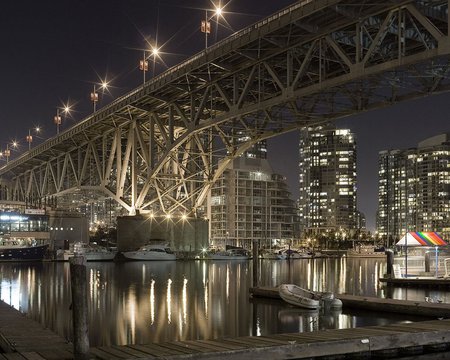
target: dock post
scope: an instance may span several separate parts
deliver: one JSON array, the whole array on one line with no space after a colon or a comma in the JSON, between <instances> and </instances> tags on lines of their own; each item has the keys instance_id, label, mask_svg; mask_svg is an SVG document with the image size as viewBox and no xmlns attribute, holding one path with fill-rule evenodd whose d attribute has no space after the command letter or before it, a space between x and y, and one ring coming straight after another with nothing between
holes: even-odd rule
<instances>
[{"instance_id":1,"label":"dock post","mask_svg":"<svg viewBox=\"0 0 450 360\"><path fill-rule=\"evenodd\" d=\"M86 259L84 256L74 255L70 260L70 274L71 280L72 302L73 330L74 359L79 360L85 360L89 359L89 347L88 324L87 284L86 279Z\"/></svg>"},{"instance_id":2,"label":"dock post","mask_svg":"<svg viewBox=\"0 0 450 360\"><path fill-rule=\"evenodd\" d=\"M424 271L428 273L430 272L430 260L431 256L429 255L431 255L429 251L427 251L426 253L425 251L424 262L424 267L425 265Z\"/></svg>"},{"instance_id":3,"label":"dock post","mask_svg":"<svg viewBox=\"0 0 450 360\"><path fill-rule=\"evenodd\" d=\"M253 287L257 287L258 285L258 279L259 273L258 269L259 259L258 257L259 253L259 241L254 239L253 240L252 246L253 254Z\"/></svg>"},{"instance_id":4,"label":"dock post","mask_svg":"<svg viewBox=\"0 0 450 360\"><path fill-rule=\"evenodd\" d=\"M393 278L394 276L393 266L394 260L394 253L391 249L387 249L385 252L387 260L387 278Z\"/></svg>"}]
</instances>

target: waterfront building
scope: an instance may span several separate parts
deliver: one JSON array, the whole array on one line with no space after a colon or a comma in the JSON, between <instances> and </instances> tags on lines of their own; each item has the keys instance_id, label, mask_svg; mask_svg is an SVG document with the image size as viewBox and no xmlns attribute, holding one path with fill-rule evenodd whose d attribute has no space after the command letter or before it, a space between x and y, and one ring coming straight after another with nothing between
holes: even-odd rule
<instances>
[{"instance_id":1,"label":"waterfront building","mask_svg":"<svg viewBox=\"0 0 450 360\"><path fill-rule=\"evenodd\" d=\"M440 134L420 142L417 147L404 150L384 150L379 153L379 179L377 225L378 234L383 238L389 239L389 243L400 238L408 231L422 231L426 232L435 231L439 233L447 240L450 236L450 134Z\"/></svg>"},{"instance_id":2,"label":"waterfront building","mask_svg":"<svg viewBox=\"0 0 450 360\"><path fill-rule=\"evenodd\" d=\"M347 238L353 236L362 218L357 212L356 203L357 198L356 189L356 140L354 134L349 129L338 129L332 124L306 128L300 131L299 156L299 204L300 227L303 235L319 235L331 237L335 234L346 234Z\"/></svg>"},{"instance_id":3,"label":"waterfront building","mask_svg":"<svg viewBox=\"0 0 450 360\"><path fill-rule=\"evenodd\" d=\"M210 223L211 231L210 237L212 246L223 247L227 245L242 246L250 249L253 240L261 240L261 246L271 246L288 244L295 238L294 227L296 219L296 209L287 185L286 180L282 175L274 173L266 157L267 153L266 141L256 144L240 157L234 159L219 179L215 183L212 188L209 204Z\"/></svg>"}]
</instances>

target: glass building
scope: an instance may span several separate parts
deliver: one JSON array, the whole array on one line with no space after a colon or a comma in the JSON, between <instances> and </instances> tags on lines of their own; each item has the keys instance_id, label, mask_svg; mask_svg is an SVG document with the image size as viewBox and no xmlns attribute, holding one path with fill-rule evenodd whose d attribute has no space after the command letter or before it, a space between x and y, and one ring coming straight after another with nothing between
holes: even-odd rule
<instances>
[{"instance_id":1,"label":"glass building","mask_svg":"<svg viewBox=\"0 0 450 360\"><path fill-rule=\"evenodd\" d=\"M379 152L379 180L377 226L378 233L381 237L389 239L389 243L400 238L408 231L436 231L448 240L450 233L450 134L442 134L427 139L419 143L418 147L405 150L387 150Z\"/></svg>"},{"instance_id":2,"label":"glass building","mask_svg":"<svg viewBox=\"0 0 450 360\"><path fill-rule=\"evenodd\" d=\"M265 140L256 144L240 157L234 160L215 183L211 189L210 208L211 230L211 245L223 248L227 245L239 246L250 248L253 240L260 240L262 246L289 244L294 238L294 226L296 219L295 203L291 198L285 178L278 174L274 173L266 157L267 152Z\"/></svg>"},{"instance_id":3,"label":"glass building","mask_svg":"<svg viewBox=\"0 0 450 360\"><path fill-rule=\"evenodd\" d=\"M335 233L337 237L349 238L357 227L359 217L356 206L356 142L354 134L347 129L338 129L330 123L322 126L305 128L300 133L299 156L299 204L300 227L303 235L321 235L328 236Z\"/></svg>"}]
</instances>

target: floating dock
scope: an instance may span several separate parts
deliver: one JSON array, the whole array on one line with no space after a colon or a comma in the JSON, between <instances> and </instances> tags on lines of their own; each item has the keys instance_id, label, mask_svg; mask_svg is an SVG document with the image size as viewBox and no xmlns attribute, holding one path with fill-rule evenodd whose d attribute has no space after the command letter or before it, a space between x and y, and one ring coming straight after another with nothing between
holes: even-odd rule
<instances>
[{"instance_id":1,"label":"floating dock","mask_svg":"<svg viewBox=\"0 0 450 360\"><path fill-rule=\"evenodd\" d=\"M395 278L384 277L379 279L379 281L388 285L405 286L417 287L438 288L450 288L450 278L422 277L417 277Z\"/></svg>"},{"instance_id":2,"label":"floating dock","mask_svg":"<svg viewBox=\"0 0 450 360\"><path fill-rule=\"evenodd\" d=\"M373 297L358 296L343 294L339 294L335 296L342 301L344 308L356 308L376 311L391 312L401 314L422 315L420 316L450 318L450 304L444 303L434 303L423 301L397 300L393 299L385 299ZM257 287L253 288L250 288L250 293L253 297L257 297L277 299L281 299L278 293L278 288L274 287Z\"/></svg>"},{"instance_id":3,"label":"floating dock","mask_svg":"<svg viewBox=\"0 0 450 360\"><path fill-rule=\"evenodd\" d=\"M270 359L312 359L322 357L350 356L357 359L371 355L379 357L400 355L404 356L424 352L447 351L450 347L450 320L434 320L414 323L393 324L386 326L373 326L369 327L301 333L278 334L254 337L250 336L209 340L181 341L136 345L96 347L90 349L90 359L114 360L133 359L220 359L240 360L265 358ZM0 360L65 360L73 359L73 346L64 339L4 303L0 301L0 329L1 345L4 352L0 354Z\"/></svg>"}]
</instances>

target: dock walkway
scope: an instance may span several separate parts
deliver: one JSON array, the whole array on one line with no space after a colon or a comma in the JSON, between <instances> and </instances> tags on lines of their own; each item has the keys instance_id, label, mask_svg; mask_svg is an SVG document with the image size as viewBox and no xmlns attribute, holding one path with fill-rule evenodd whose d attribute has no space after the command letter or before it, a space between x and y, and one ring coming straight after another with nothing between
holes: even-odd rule
<instances>
[{"instance_id":1,"label":"dock walkway","mask_svg":"<svg viewBox=\"0 0 450 360\"><path fill-rule=\"evenodd\" d=\"M444 303L435 303L423 301L400 300L361 296L342 294L337 294L336 297L342 301L344 308L356 308L376 311L391 312L402 314L423 315L421 316L450 318L450 304ZM278 292L278 289L274 287L257 287L250 289L250 292L253 297L257 297L277 299L281 299Z\"/></svg>"},{"instance_id":2,"label":"dock walkway","mask_svg":"<svg viewBox=\"0 0 450 360\"><path fill-rule=\"evenodd\" d=\"M421 322L336 330L325 330L316 332L304 333L277 334L257 337L249 336L209 340L177 341L139 345L96 347L90 349L91 359L101 360L138 359L225 359L230 360L263 359L282 359L295 358L300 359L342 355L350 355L357 359L368 354L381 355L385 352L405 355L422 351L444 351L450 348L450 320L433 320ZM73 348L64 339L41 326L4 303L0 302L0 335L2 339L1 345L5 353L0 353L0 360L57 360L73 359Z\"/></svg>"}]
</instances>

